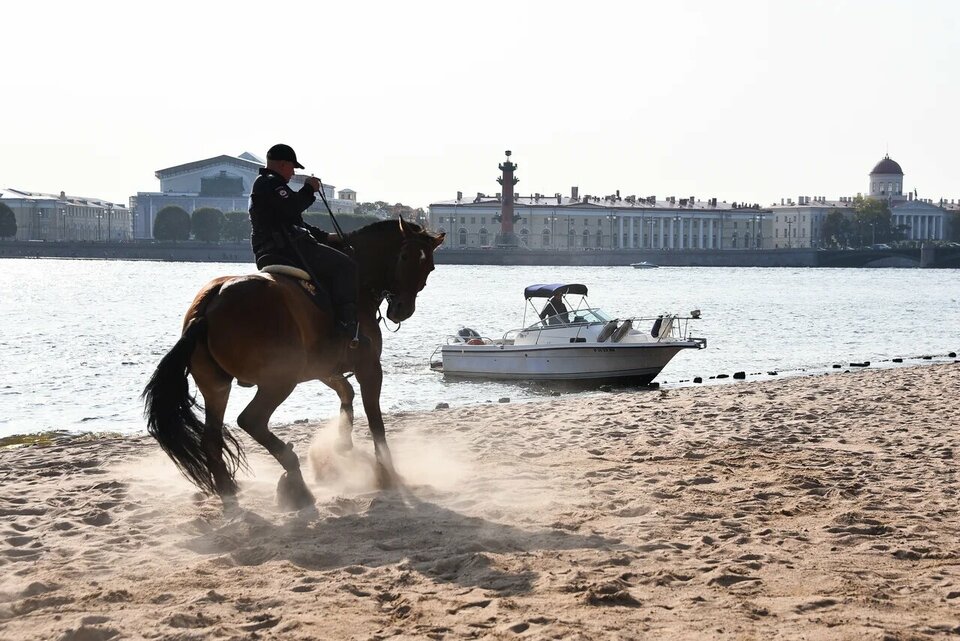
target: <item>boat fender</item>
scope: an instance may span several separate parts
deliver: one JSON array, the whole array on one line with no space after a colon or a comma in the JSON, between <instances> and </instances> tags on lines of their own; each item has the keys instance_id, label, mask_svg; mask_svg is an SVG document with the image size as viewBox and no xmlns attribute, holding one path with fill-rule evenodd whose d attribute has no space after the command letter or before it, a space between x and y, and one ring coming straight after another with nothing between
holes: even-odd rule
<instances>
[{"instance_id":1,"label":"boat fender","mask_svg":"<svg viewBox=\"0 0 960 641\"><path fill-rule=\"evenodd\" d=\"M632 328L632 322L630 319L626 319L620 326L612 335L612 342L619 343L627 334Z\"/></svg>"},{"instance_id":2,"label":"boat fender","mask_svg":"<svg viewBox=\"0 0 960 641\"><path fill-rule=\"evenodd\" d=\"M597 343L602 343L612 336L617 328L618 319L614 319L606 323L600 332L597 338Z\"/></svg>"},{"instance_id":3,"label":"boat fender","mask_svg":"<svg viewBox=\"0 0 960 641\"><path fill-rule=\"evenodd\" d=\"M670 337L673 331L675 317L671 315L665 315L662 319L659 336L661 339Z\"/></svg>"},{"instance_id":4,"label":"boat fender","mask_svg":"<svg viewBox=\"0 0 960 641\"><path fill-rule=\"evenodd\" d=\"M663 318L662 316L658 316L658 317L655 321L651 330L651 337L658 337Z\"/></svg>"}]
</instances>

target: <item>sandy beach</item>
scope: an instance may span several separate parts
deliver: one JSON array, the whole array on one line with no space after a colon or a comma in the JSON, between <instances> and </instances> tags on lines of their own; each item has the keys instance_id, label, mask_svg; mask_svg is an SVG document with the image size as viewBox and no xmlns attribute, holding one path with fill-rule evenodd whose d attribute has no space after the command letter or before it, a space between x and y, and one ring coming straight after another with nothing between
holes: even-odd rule
<instances>
[{"instance_id":1,"label":"sandy beach","mask_svg":"<svg viewBox=\"0 0 960 641\"><path fill-rule=\"evenodd\" d=\"M321 422L276 428L282 438L296 442L317 508L294 513L278 511L273 496L281 468L244 434L252 471L242 480L241 509L225 514L218 499L197 495L150 438L60 439L53 444L0 450L0 640L215 639L462 639L928 639L960 635L960 528L956 414L960 365L950 364L644 392L613 392L521 404L493 404L387 417L388 436L404 485L388 492L375 489L366 421L357 421L354 453L344 457L332 454L330 429ZM319 398L335 412L332 392Z\"/></svg>"}]
</instances>

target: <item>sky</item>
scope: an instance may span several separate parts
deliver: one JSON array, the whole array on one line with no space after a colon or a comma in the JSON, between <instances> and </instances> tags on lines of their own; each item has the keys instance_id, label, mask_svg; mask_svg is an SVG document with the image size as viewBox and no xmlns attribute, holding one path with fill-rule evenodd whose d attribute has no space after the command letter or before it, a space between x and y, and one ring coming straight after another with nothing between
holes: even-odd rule
<instances>
[{"instance_id":1,"label":"sky","mask_svg":"<svg viewBox=\"0 0 960 641\"><path fill-rule=\"evenodd\" d=\"M575 184L582 194L695 197L766 204L801 195L834 198L868 191L868 171L887 153L905 169L904 188L927 198L960 198L960 3L950 0L718 1L438 1L262 2L205 0L119 3L30 1L4 5L4 91L0 121L0 187L95 197L126 203L135 192L159 190L156 170L213 156L249 151L260 156L276 141L293 145L306 170L338 188L354 188L360 200L423 206L436 201L499 191L497 166L509 148L518 166L519 193L569 194Z\"/></svg>"}]
</instances>

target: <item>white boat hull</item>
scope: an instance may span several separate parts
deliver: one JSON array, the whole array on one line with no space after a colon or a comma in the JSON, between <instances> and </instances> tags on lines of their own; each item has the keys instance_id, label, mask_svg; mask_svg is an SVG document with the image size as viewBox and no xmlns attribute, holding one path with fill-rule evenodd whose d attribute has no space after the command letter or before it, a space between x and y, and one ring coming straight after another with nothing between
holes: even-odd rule
<instances>
[{"instance_id":1,"label":"white boat hull","mask_svg":"<svg viewBox=\"0 0 960 641\"><path fill-rule=\"evenodd\" d=\"M701 348L697 341L666 341L641 343L583 343L562 345L483 345L449 344L442 347L442 367L445 375L459 377L510 380L551 381L577 380L608 381L645 385L652 381L680 350Z\"/></svg>"}]
</instances>

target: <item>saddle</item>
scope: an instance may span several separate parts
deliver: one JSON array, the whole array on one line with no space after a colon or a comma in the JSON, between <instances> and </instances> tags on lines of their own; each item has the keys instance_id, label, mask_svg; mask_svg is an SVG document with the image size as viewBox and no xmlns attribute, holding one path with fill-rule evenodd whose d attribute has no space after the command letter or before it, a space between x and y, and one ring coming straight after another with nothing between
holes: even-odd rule
<instances>
[{"instance_id":1,"label":"saddle","mask_svg":"<svg viewBox=\"0 0 960 641\"><path fill-rule=\"evenodd\" d=\"M268 264L259 269L260 273L264 273L274 275L283 275L296 279L299 284L308 295L314 303L318 305L324 312L332 313L332 305L328 295L324 288L314 281L307 272L300 268L284 264Z\"/></svg>"}]
</instances>

